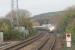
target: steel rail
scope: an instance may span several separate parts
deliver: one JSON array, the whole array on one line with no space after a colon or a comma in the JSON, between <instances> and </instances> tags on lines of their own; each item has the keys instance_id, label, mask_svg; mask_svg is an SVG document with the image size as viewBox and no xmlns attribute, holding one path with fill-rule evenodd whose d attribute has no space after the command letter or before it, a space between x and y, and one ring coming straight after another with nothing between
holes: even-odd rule
<instances>
[{"instance_id":1,"label":"steel rail","mask_svg":"<svg viewBox=\"0 0 75 50\"><path fill-rule=\"evenodd\" d=\"M41 38L44 34L41 34L40 32L40 34L28 39L24 41L12 46L7 48L4 48L4 50L19 50L19 49L24 47L28 45Z\"/></svg>"}]
</instances>

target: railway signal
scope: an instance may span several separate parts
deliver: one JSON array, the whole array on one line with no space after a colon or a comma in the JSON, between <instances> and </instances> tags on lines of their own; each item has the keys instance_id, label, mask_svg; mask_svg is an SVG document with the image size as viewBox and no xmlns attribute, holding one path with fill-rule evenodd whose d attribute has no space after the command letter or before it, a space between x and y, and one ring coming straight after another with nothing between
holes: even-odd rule
<instances>
[{"instance_id":1,"label":"railway signal","mask_svg":"<svg viewBox=\"0 0 75 50\"><path fill-rule=\"evenodd\" d=\"M66 33L66 45L67 47L71 47L71 33Z\"/></svg>"}]
</instances>

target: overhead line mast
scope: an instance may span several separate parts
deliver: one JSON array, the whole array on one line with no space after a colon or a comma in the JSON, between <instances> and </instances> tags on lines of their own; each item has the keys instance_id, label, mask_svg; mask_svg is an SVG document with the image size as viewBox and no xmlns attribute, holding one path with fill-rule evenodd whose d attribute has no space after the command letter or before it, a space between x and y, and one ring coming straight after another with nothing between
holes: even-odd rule
<instances>
[{"instance_id":1,"label":"overhead line mast","mask_svg":"<svg viewBox=\"0 0 75 50\"><path fill-rule=\"evenodd\" d=\"M11 0L11 11L12 9L11 17L12 22L11 20L11 22L12 26L14 22L13 17L13 11L16 10L16 17L15 15L16 19L17 24L16 24L18 27L19 29L19 21L18 17L19 19L18 14L18 0Z\"/></svg>"}]
</instances>

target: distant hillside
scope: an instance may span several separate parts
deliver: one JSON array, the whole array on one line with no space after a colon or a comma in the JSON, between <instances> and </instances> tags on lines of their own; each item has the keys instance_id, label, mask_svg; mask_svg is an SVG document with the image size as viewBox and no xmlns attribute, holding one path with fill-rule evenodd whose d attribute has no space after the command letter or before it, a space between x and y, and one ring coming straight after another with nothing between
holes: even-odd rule
<instances>
[{"instance_id":1,"label":"distant hillside","mask_svg":"<svg viewBox=\"0 0 75 50\"><path fill-rule=\"evenodd\" d=\"M62 17L61 17L63 13L63 11L59 11L57 12L52 12L44 13L39 15L35 15L35 16L31 18L35 21L37 21L41 24L39 25L43 24L46 24L51 23L55 24L60 20L61 20Z\"/></svg>"},{"instance_id":2,"label":"distant hillside","mask_svg":"<svg viewBox=\"0 0 75 50\"><path fill-rule=\"evenodd\" d=\"M36 14L33 18L32 16L32 19L44 19L49 18L55 16L57 16L61 14L60 11L58 12L50 12L37 15Z\"/></svg>"}]
</instances>

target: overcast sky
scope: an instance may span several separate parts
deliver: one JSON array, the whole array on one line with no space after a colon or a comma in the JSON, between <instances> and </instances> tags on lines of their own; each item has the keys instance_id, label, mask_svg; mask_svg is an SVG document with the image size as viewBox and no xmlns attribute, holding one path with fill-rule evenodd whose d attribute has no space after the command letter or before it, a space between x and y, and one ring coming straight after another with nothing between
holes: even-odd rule
<instances>
[{"instance_id":1,"label":"overcast sky","mask_svg":"<svg viewBox=\"0 0 75 50\"><path fill-rule=\"evenodd\" d=\"M32 13L32 15L35 15L48 12L60 11L65 9L66 8L70 6L75 5L75 0L19 0L19 8L28 10L28 11ZM0 16L5 16L11 9L11 0L0 0Z\"/></svg>"}]
</instances>

